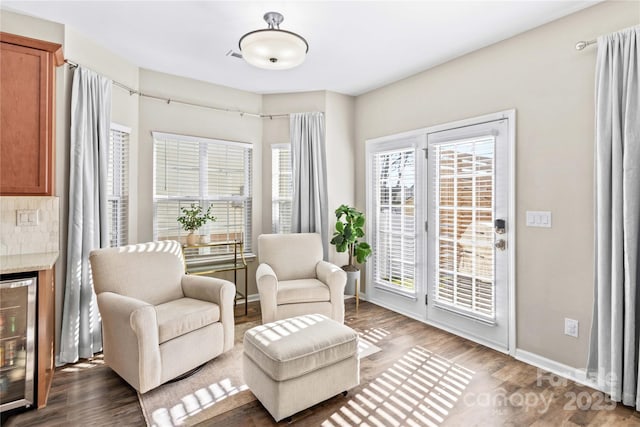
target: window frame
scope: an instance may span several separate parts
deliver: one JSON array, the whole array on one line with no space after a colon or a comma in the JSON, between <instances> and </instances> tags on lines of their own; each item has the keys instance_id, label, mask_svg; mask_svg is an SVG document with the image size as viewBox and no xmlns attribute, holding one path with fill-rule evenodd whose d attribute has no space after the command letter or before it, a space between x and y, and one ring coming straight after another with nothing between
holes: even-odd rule
<instances>
[{"instance_id":1,"label":"window frame","mask_svg":"<svg viewBox=\"0 0 640 427\"><path fill-rule=\"evenodd\" d=\"M253 256L253 221L254 209L253 204L254 200L253 183L254 147L252 143L186 135L152 131L153 159L153 234L154 241L160 239L158 232L158 220L157 215L158 201L173 201L199 204L204 207L211 202L248 203L244 215L242 232L244 253L249 257ZM176 196L170 195L158 197L156 189L157 171L156 146L160 141L175 140L182 142L199 143L199 163L198 196ZM207 162L207 157L203 155L203 150L206 150L206 144L214 144L218 146L231 146L239 149L248 150L249 155L244 155L244 187L245 195L239 196L232 196L210 195L206 194L206 186L209 182L206 178ZM177 238L183 238L183 231L179 226L180 232ZM229 223L226 228L229 235Z\"/></svg>"},{"instance_id":2,"label":"window frame","mask_svg":"<svg viewBox=\"0 0 640 427\"><path fill-rule=\"evenodd\" d=\"M292 144L288 143L271 144L271 175L272 179L271 184L271 215L272 213L271 228L273 234L282 234L291 233L291 229L283 231L280 212L280 204L283 202L289 202L291 206L293 202L293 160L290 155L290 167L289 173L290 177L291 192L292 196L288 198L273 194L275 187L274 182L277 179L279 180L282 173L281 169L277 171L277 178L273 168L274 166L274 155L278 149L279 150L287 149L291 155ZM278 221L275 217L276 207L278 212ZM291 218L288 219L291 223Z\"/></svg>"},{"instance_id":3,"label":"window frame","mask_svg":"<svg viewBox=\"0 0 640 427\"><path fill-rule=\"evenodd\" d=\"M131 181L130 176L130 163L131 153L130 140L132 131L130 127L111 122L110 126L109 135L109 145L107 165L107 183L109 173L112 172L114 184L112 189L109 185L107 191L107 203L116 202L116 204L121 205L123 201L126 201L126 217L116 219L119 224L125 224L124 232L120 231L114 239L112 228L113 219L108 220L109 247L115 247L122 246L128 244L130 239L130 226L129 222L130 210L130 194L129 190ZM109 159L114 153L115 148L111 145L114 139L113 132L116 132L127 135L122 143L127 145L124 153L120 155L126 155L126 164L119 162L113 161L114 170L109 169ZM114 192L120 194L111 194L111 190L116 188L120 191ZM114 210L119 213L122 207ZM116 241L115 246L111 246L114 240ZM115 173L116 168L120 173ZM119 149L123 150L123 146Z\"/></svg>"}]
</instances>

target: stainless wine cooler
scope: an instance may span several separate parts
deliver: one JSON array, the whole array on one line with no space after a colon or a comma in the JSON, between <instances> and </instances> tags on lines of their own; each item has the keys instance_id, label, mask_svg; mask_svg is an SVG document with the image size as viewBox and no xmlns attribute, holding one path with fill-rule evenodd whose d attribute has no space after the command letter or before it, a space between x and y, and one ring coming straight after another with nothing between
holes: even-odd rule
<instances>
[{"instance_id":1,"label":"stainless wine cooler","mask_svg":"<svg viewBox=\"0 0 640 427\"><path fill-rule=\"evenodd\" d=\"M20 276L2 275L0 282L0 412L21 407L29 407L35 404L34 388L35 362L36 292L37 276Z\"/></svg>"}]
</instances>

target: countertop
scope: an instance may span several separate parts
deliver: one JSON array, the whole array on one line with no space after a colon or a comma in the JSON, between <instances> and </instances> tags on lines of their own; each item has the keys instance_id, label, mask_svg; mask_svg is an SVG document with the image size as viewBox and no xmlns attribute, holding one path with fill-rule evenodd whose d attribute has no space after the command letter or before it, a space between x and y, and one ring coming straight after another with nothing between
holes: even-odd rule
<instances>
[{"instance_id":1,"label":"countertop","mask_svg":"<svg viewBox=\"0 0 640 427\"><path fill-rule=\"evenodd\" d=\"M45 253L38 253L0 256L0 274L4 274L35 271L51 269L58 258L59 254L58 252L47 252Z\"/></svg>"}]
</instances>

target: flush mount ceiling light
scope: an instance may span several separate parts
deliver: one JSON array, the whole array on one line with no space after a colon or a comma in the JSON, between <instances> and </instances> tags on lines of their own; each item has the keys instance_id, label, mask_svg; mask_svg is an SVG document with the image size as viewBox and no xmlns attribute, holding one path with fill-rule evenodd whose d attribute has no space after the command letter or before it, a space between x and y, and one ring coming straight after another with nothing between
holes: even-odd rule
<instances>
[{"instance_id":1,"label":"flush mount ceiling light","mask_svg":"<svg viewBox=\"0 0 640 427\"><path fill-rule=\"evenodd\" d=\"M284 19L283 15L277 12L267 12L263 18L268 23L268 28L250 32L241 37L239 43L239 47L242 53L242 57L250 64L260 68L274 70L282 70L292 68L301 64L304 60L308 51L308 44L304 38L295 33L280 29L279 26Z\"/></svg>"}]
</instances>

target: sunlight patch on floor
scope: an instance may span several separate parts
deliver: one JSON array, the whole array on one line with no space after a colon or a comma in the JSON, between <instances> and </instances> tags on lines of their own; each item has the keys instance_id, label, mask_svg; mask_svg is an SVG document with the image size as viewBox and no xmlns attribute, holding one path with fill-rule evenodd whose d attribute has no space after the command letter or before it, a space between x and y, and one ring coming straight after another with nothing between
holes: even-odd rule
<instances>
[{"instance_id":1,"label":"sunlight patch on floor","mask_svg":"<svg viewBox=\"0 0 640 427\"><path fill-rule=\"evenodd\" d=\"M104 358L102 354L101 354L89 359L81 359L83 360L74 364L70 364L60 369L61 372L80 372L89 369L104 365Z\"/></svg>"},{"instance_id":2,"label":"sunlight patch on floor","mask_svg":"<svg viewBox=\"0 0 640 427\"><path fill-rule=\"evenodd\" d=\"M392 366L370 382L337 411L321 424L324 427L371 426L428 426L435 427L442 424L469 384L475 372L447 360L420 346L415 346Z\"/></svg>"},{"instance_id":3,"label":"sunlight patch on floor","mask_svg":"<svg viewBox=\"0 0 640 427\"><path fill-rule=\"evenodd\" d=\"M365 339L369 342L376 344L381 340L388 337L391 333L381 328L372 328L370 329L366 329L361 331L357 331L361 339Z\"/></svg>"},{"instance_id":4,"label":"sunlight patch on floor","mask_svg":"<svg viewBox=\"0 0 640 427\"><path fill-rule=\"evenodd\" d=\"M230 379L224 379L205 388L202 388L181 398L179 403L169 409L165 408L160 408L154 411L152 415L153 421L151 425L161 427L182 425L186 419L214 405L231 396L248 389L247 384L237 385L233 385Z\"/></svg>"}]
</instances>

